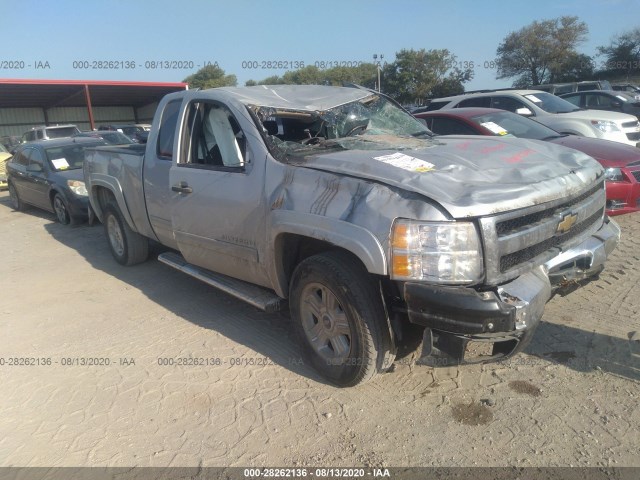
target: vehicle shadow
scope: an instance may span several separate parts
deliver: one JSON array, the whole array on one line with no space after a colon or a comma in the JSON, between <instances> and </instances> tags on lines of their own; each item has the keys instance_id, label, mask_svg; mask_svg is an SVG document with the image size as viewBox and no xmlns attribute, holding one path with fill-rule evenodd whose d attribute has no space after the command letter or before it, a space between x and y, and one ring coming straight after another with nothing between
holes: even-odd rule
<instances>
[{"instance_id":1,"label":"vehicle shadow","mask_svg":"<svg viewBox=\"0 0 640 480\"><path fill-rule=\"evenodd\" d=\"M529 346L525 349L525 353L566 367L579 372L604 372L633 380L640 381L640 332L632 331L627 333L627 338L620 338L596 332L584 330L570 325L543 321L539 326Z\"/></svg>"},{"instance_id":2,"label":"vehicle shadow","mask_svg":"<svg viewBox=\"0 0 640 480\"><path fill-rule=\"evenodd\" d=\"M78 252L92 267L116 278L139 290L148 298L170 312L200 327L215 331L229 339L256 351L255 360L247 359L261 365L273 363L284 367L297 374L319 383L328 384L315 370L305 364L300 355L293 330L289 324L288 312L276 313L266 313L155 260L160 253L170 250L156 243L151 244L150 261L131 267L122 266L114 260L108 247L103 227L99 222L95 226L82 225L73 229L56 223L43 225L51 237Z\"/></svg>"},{"instance_id":3,"label":"vehicle shadow","mask_svg":"<svg viewBox=\"0 0 640 480\"><path fill-rule=\"evenodd\" d=\"M139 290L150 299L172 313L196 325L215 331L237 343L246 346L272 362L308 379L324 384L329 384L302 360L287 312L279 313L265 313L237 299L161 263L154 258L167 249L157 244L152 245L150 260L134 267L125 267L116 263L108 248L102 225L98 223L92 227L85 224L75 228L71 228L55 223L45 224L46 231L56 240L75 250L96 269L113 276ZM629 332L629 339L618 338L594 331L588 331L566 323L542 321L531 343L523 352L547 362L557 363L579 372L600 371L635 380L640 380L640 333ZM502 364L517 363L525 357L517 356L512 359L505 360ZM43 212L43 216L55 218ZM526 364L532 363L527 359Z\"/></svg>"}]
</instances>

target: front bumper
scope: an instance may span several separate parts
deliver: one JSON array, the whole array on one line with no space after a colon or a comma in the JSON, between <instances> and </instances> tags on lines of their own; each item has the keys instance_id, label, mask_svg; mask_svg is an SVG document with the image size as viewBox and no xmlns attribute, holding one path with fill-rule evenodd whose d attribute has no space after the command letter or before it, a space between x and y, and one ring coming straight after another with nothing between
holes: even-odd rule
<instances>
[{"instance_id":1,"label":"front bumper","mask_svg":"<svg viewBox=\"0 0 640 480\"><path fill-rule=\"evenodd\" d=\"M508 357L520 351L527 345L542 317L545 305L555 291L581 280L595 276L603 269L606 259L619 243L620 230L616 223L607 218L599 230L580 244L569 249L529 272L503 285L481 292L465 287L438 286L408 282L403 285L404 300L409 321L425 327L420 363L436 366L493 361ZM480 345L478 356L469 346L476 343Z\"/></svg>"}]
</instances>

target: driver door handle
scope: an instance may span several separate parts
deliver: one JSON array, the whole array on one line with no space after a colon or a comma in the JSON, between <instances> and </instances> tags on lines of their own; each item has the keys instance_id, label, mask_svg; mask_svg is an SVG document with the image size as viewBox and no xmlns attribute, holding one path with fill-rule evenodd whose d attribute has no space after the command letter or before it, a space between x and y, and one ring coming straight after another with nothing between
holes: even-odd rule
<instances>
[{"instance_id":1,"label":"driver door handle","mask_svg":"<svg viewBox=\"0 0 640 480\"><path fill-rule=\"evenodd\" d=\"M188 194L193 192L192 188L188 186L187 182L182 181L177 185L175 185L171 187L172 191L173 191L181 193Z\"/></svg>"}]
</instances>

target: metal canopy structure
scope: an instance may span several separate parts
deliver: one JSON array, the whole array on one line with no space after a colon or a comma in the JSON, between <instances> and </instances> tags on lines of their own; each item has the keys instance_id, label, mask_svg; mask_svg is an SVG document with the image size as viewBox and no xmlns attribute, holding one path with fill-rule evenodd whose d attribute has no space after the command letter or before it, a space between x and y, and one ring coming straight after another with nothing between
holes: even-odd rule
<instances>
[{"instance_id":1,"label":"metal canopy structure","mask_svg":"<svg viewBox=\"0 0 640 480\"><path fill-rule=\"evenodd\" d=\"M187 89L187 83L104 81L59 80L5 79L0 79L0 108L39 108L45 110L57 107L83 107L87 108L91 129L95 128L92 108L106 106L122 106L141 107L156 102L166 94Z\"/></svg>"}]
</instances>

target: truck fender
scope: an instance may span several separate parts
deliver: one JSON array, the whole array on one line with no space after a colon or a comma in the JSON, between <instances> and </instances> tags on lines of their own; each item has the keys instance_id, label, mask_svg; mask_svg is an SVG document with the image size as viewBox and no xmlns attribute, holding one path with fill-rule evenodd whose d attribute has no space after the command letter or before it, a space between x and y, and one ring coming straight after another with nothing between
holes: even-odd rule
<instances>
[{"instance_id":1,"label":"truck fender","mask_svg":"<svg viewBox=\"0 0 640 480\"><path fill-rule=\"evenodd\" d=\"M339 219L299 212L278 210L271 212L271 226L270 249L274 254L274 264L275 262L275 246L277 237L282 234L295 234L330 243L350 252L360 260L369 273L381 275L387 275L387 261L384 249L377 238L367 229ZM276 288L279 295L286 295L288 291L287 278L277 265L272 271L272 283Z\"/></svg>"},{"instance_id":2,"label":"truck fender","mask_svg":"<svg viewBox=\"0 0 640 480\"><path fill-rule=\"evenodd\" d=\"M102 187L110 191L115 199L120 210L125 220L133 231L137 232L136 228L126 203L121 185L117 179L109 175L94 173L92 176L90 202L95 213L102 223L104 215L104 213L97 197L96 187Z\"/></svg>"}]
</instances>

